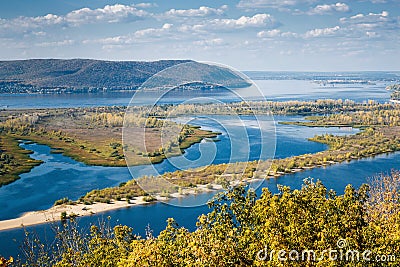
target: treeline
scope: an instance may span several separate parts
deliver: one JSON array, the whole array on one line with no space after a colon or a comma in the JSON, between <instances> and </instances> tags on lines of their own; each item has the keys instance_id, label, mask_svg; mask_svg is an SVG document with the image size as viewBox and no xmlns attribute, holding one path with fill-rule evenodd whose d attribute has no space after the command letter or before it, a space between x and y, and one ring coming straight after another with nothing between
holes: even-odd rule
<instances>
[{"instance_id":1,"label":"treeline","mask_svg":"<svg viewBox=\"0 0 400 267\"><path fill-rule=\"evenodd\" d=\"M287 124L294 124L308 126L315 126L319 127L330 126L349 126L353 127L372 126L400 126L400 107L396 106L389 110L358 111L349 113L344 113L334 114L322 116L312 116L305 118L311 122L284 122Z\"/></svg>"},{"instance_id":2,"label":"treeline","mask_svg":"<svg viewBox=\"0 0 400 267\"><path fill-rule=\"evenodd\" d=\"M396 101L400 100L400 84L392 84L394 85L390 85L386 87L386 90L388 90L392 91L391 95L391 99L394 100L398 100Z\"/></svg>"},{"instance_id":3,"label":"treeline","mask_svg":"<svg viewBox=\"0 0 400 267\"><path fill-rule=\"evenodd\" d=\"M89 192L78 200L77 203L82 203L86 205L90 205L94 203L110 203L113 201L119 201L123 200L128 202L133 199L140 196L145 196L147 195L143 190L138 184L136 180L131 180L125 183L121 183L118 187L111 188L107 188L100 190L96 189Z\"/></svg>"},{"instance_id":4,"label":"treeline","mask_svg":"<svg viewBox=\"0 0 400 267\"><path fill-rule=\"evenodd\" d=\"M91 226L90 235L82 232L73 221L56 228L56 238L54 242L44 244L36 238L33 244L28 234L22 250L26 260L15 261L14 266L164 266L289 266L293 267L310 266L398 266L400 262L400 205L399 201L400 183L400 172L394 172L389 176L380 176L372 179L369 185L363 185L357 190L348 184L343 195L338 195L333 191L327 189L320 181L305 180L301 189L292 190L285 186L279 186L280 194L273 194L267 189L263 189L262 195L258 198L253 190L248 190L243 186L232 187L226 193L220 193L209 202L210 212L199 216L196 225L196 230L192 232L181 226L172 218L168 219L166 228L156 237L149 229L144 237L133 234L134 230L128 226L118 225L112 229L107 222Z\"/></svg>"},{"instance_id":5,"label":"treeline","mask_svg":"<svg viewBox=\"0 0 400 267\"><path fill-rule=\"evenodd\" d=\"M261 172L255 172L257 167L265 170L272 163L268 162L255 162L241 162L229 164L210 165L200 171L196 169L193 170L169 172L159 176L145 176L122 183L116 187L93 190L78 199L75 203L82 203L88 205L95 203L112 203L115 201L128 201L141 197L146 196L150 194L155 197L168 197L174 193L185 194L192 190L199 193L207 189L214 189L215 184L220 187L227 187L240 180L247 180L255 178L261 178ZM201 187L201 185L206 185L206 187Z\"/></svg>"},{"instance_id":6,"label":"treeline","mask_svg":"<svg viewBox=\"0 0 400 267\"><path fill-rule=\"evenodd\" d=\"M330 147L328 150L314 154L309 154L283 159L275 160L272 165L269 175L281 174L279 172L289 173L305 169L329 165L346 161L379 155L379 154L400 151L400 137L397 132L386 130L369 128L364 131L355 135L347 136L336 136L329 134L314 137L309 140L326 144Z\"/></svg>"},{"instance_id":7,"label":"treeline","mask_svg":"<svg viewBox=\"0 0 400 267\"><path fill-rule=\"evenodd\" d=\"M321 99L313 101L286 101L282 102L264 101L249 101L225 103L191 104L167 105L148 107L128 107L133 112L142 112L147 109L149 115L161 117L171 117L181 115L209 114L222 115L252 115L256 114L279 115L296 115L319 114L326 114L343 113L361 111L376 111L397 109L400 107L395 105L386 103L382 104L372 100L367 101L364 103L357 103L351 100L333 99Z\"/></svg>"}]
</instances>

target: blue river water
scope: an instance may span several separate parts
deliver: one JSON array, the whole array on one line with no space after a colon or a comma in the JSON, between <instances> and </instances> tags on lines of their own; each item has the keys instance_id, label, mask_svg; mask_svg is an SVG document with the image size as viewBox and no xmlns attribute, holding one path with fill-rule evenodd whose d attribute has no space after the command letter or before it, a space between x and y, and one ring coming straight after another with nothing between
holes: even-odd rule
<instances>
[{"instance_id":1,"label":"blue river water","mask_svg":"<svg viewBox=\"0 0 400 267\"><path fill-rule=\"evenodd\" d=\"M21 175L21 179L11 184L0 188L0 220L14 218L27 211L45 209L51 207L55 200L65 197L76 199L93 189L115 186L132 178L127 168L117 167L110 167L88 166L60 154L51 154L49 146L27 143L22 143L21 146L35 152L30 156L45 162L30 172ZM119 210L106 213L114 219L128 221L142 235L147 224L157 233L165 226L165 218L173 216L186 227L193 229L193 223L199 214L206 211L206 206L190 208L180 208L160 203L149 206L142 206L127 210ZM275 157L281 158L308 153L314 153L326 149L325 145L309 141L306 139L317 134L331 133L336 135L353 134L359 130L344 128L313 128L276 124L276 146ZM193 124L203 125L204 128L223 133L218 136L219 142L207 142L196 144L186 150L182 158L194 159L200 156L200 146L216 145L217 152L213 163L221 163L228 162L231 143L230 136L226 133L229 129L229 123L233 119L229 116L214 116L212 120L201 119L192 121ZM5 241L0 244L0 254L7 255L11 253L15 256L17 243L11 240L20 240L22 229L17 230L5 231L0 232L0 239ZM176 168L168 159L154 166L140 166L132 167L136 177L152 174L155 168L158 173L162 173L176 170ZM251 123L246 123L246 128L253 137L249 139L251 143L249 157L242 160L248 161L259 158L257 132ZM191 205L198 203L205 203L212 195L202 194L195 196L190 196L179 200L174 204ZM302 120L301 116L276 116L275 121ZM107 215L100 215L96 217L82 218L82 224L89 222L95 223L98 219ZM35 226L28 229L44 230L47 226ZM203 166L205 162L199 161L196 166ZM231 127L230 132L234 131L236 127ZM251 119L244 116L243 121ZM138 220L138 216L144 220Z\"/></svg>"},{"instance_id":2,"label":"blue river water","mask_svg":"<svg viewBox=\"0 0 400 267\"><path fill-rule=\"evenodd\" d=\"M390 92L384 89L390 82L377 82L376 84L368 85L350 84L330 86L324 86L314 83L309 80L256 80L255 82L265 99L277 101L298 100L335 99L349 99L358 102L363 102L372 99L382 103L390 101ZM39 108L62 107L82 107L105 106L127 106L135 92L103 92L105 93L86 94L0 94L0 108ZM240 100L231 94L202 91L200 92L191 92L191 97L216 97L224 102L235 102ZM159 104L173 104L180 103L187 98L187 93L183 92L177 92L167 95L159 101ZM155 93L148 92L135 99L135 105L148 105L153 103ZM237 91L239 95L246 92L246 88ZM256 96L253 100L260 100Z\"/></svg>"},{"instance_id":3,"label":"blue river water","mask_svg":"<svg viewBox=\"0 0 400 267\"><path fill-rule=\"evenodd\" d=\"M132 178L127 168L117 167L88 166L60 154L51 154L49 146L27 143L20 146L35 152L30 156L45 162L27 173L22 174L20 179L15 182L0 188L0 220L14 218L27 211L47 209L53 205L54 201L64 197L72 199L77 199L89 191L117 185L122 182L126 182ZM231 121L230 116L219 116L218 121L204 119L195 123L206 124L205 128L220 131L219 142L206 142L194 145L186 150L183 156L165 160L160 164L130 167L134 177L159 173L171 172L178 169L173 163L182 158L195 159L200 156L200 146L206 146L216 145L216 157L212 163L216 164L229 162L230 157L229 153L231 144L230 138L226 133L227 121ZM317 134L329 133L337 135L354 133L358 130L346 128L311 128L277 124L276 131L277 144L275 153L277 158L281 158L308 153L314 153L326 149L325 145L309 141L306 139ZM249 139L251 143L249 157L240 158L236 161L251 161L259 158L258 141L255 137ZM297 120L302 118L293 116L289 117L276 117L277 120ZM208 163L200 160L193 166L187 165L186 168L203 166ZM254 131L254 127L247 127L250 132Z\"/></svg>"},{"instance_id":4,"label":"blue river water","mask_svg":"<svg viewBox=\"0 0 400 267\"><path fill-rule=\"evenodd\" d=\"M389 173L391 169L400 169L400 153L394 153L392 154L376 156L375 158L370 158L352 161L348 163L344 163L283 176L276 179L266 179L256 192L260 195L261 188L267 187L272 193L278 193L277 184L290 186L292 188L300 188L305 178L312 178L321 180L328 189L333 189L340 194L344 192L346 185L351 184L357 188L362 184L367 182L368 178L382 173L385 174ZM150 227L155 235L165 228L167 218L175 218L179 225L183 226L194 231L196 220L199 215L210 211L207 206L201 206L188 208L169 205L164 203L155 203L144 206L136 206L125 209L116 210L93 216L79 218L79 224L84 229L88 229L90 224L96 224L103 221L107 221L107 216L111 217L110 221L111 225L121 224L133 227L135 233L144 236L146 227ZM1 231L0 236L1 243L0 248L0 254L17 256L18 252L18 248L24 237L24 232L20 229ZM27 230L35 233L39 236L51 240L53 234L49 225L45 224L26 228ZM204 194L191 197L203 202L203 198L209 198L211 195Z\"/></svg>"}]
</instances>

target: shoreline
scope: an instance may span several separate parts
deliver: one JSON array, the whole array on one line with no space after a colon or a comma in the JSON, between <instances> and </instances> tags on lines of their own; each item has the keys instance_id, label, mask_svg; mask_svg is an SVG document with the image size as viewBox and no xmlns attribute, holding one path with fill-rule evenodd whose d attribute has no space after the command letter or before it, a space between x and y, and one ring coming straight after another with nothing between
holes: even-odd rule
<instances>
[{"instance_id":1,"label":"shoreline","mask_svg":"<svg viewBox=\"0 0 400 267\"><path fill-rule=\"evenodd\" d=\"M46 210L32 211L27 212L16 218L4 220L0 220L0 232L10 230L31 226L61 221L61 213L66 212L67 216L76 217L84 217L119 209L134 207L140 205L148 205L153 203L166 201L169 199L182 198L189 195L193 195L215 191L216 192L223 189L221 185L212 183L212 188L209 188L205 185L199 185L194 189L184 189L183 193L173 193L168 197L162 197L158 194L153 201L147 201L143 200L143 196L139 196L134 199L131 199L129 203L125 200L114 200L110 203L101 203L97 202L91 205L87 205L82 203L74 204L65 204L54 206ZM341 164L344 162L330 161L323 164L317 164L317 165L291 169L291 172L268 172L264 178L260 178L240 180L231 181L231 185L235 186L241 183L246 183L250 184L254 182L259 182L262 180L276 179L282 176L289 175L318 168ZM371 157L364 157L360 158L352 158L349 162L356 160L366 159Z\"/></svg>"},{"instance_id":2,"label":"shoreline","mask_svg":"<svg viewBox=\"0 0 400 267\"><path fill-rule=\"evenodd\" d=\"M72 204L65 204L54 206L46 210L30 211L23 214L16 218L4 220L0 220L0 232L10 230L48 223L52 223L61 221L61 213L66 212L67 216L67 220L74 217L85 217L123 208L129 208L141 205L147 205L158 202L166 201L169 199L181 198L187 196L215 191L216 192L222 189L222 185L212 184L213 188L210 189L203 185L198 185L197 188L202 190L196 193L195 189L190 189L181 194L177 193L173 193L169 198L158 196L152 201L147 201L143 200L143 195L130 200L129 203L125 200L113 200L112 203L96 203L89 205L81 203L70 205ZM242 181L236 181L234 184L240 183ZM258 179L254 179L251 181L255 181Z\"/></svg>"},{"instance_id":3,"label":"shoreline","mask_svg":"<svg viewBox=\"0 0 400 267\"><path fill-rule=\"evenodd\" d=\"M142 205L150 203L140 200L135 199L128 203L125 201L116 201L111 204L103 203L97 203L90 205L80 204L72 205L62 204L64 205L53 206L47 210L31 211L27 212L16 218L5 220L0 220L0 231L4 231L9 230L48 223L52 223L61 221L61 213L66 212L68 216L75 217L81 217L94 215L100 213L117 209L133 207L133 206Z\"/></svg>"}]
</instances>

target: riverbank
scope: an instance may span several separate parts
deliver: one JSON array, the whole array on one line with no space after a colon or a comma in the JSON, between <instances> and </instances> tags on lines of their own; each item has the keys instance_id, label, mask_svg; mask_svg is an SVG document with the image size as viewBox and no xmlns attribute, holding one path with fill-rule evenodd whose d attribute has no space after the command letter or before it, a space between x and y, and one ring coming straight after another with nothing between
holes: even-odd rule
<instances>
[{"instance_id":1,"label":"riverbank","mask_svg":"<svg viewBox=\"0 0 400 267\"><path fill-rule=\"evenodd\" d=\"M129 203L125 201L117 201L111 204L101 203L96 203L92 205L77 204L75 205L65 205L54 206L49 209L45 210L28 212L22 215L18 218L0 221L0 231L5 230L42 224L47 223L53 223L61 220L61 214L65 212L69 217L73 217L88 216L103 212L122 208L126 208L137 205L145 204L146 202L142 200L134 200Z\"/></svg>"},{"instance_id":2,"label":"riverbank","mask_svg":"<svg viewBox=\"0 0 400 267\"><path fill-rule=\"evenodd\" d=\"M212 184L211 186L199 185L194 189L185 189L184 192L171 194L167 197L163 197L159 195L155 198L140 196L129 200L129 203L126 199L118 200L113 200L108 203L94 203L89 205L84 203L64 204L54 206L46 210L34 211L27 212L17 218L0 221L0 231L26 227L48 223L55 223L61 221L65 215L64 219L87 216L93 215L119 209L128 208L140 205L149 205L158 201L166 201L172 198L180 198L191 195L210 192L214 191L215 192L222 189L222 185Z\"/></svg>"}]
</instances>

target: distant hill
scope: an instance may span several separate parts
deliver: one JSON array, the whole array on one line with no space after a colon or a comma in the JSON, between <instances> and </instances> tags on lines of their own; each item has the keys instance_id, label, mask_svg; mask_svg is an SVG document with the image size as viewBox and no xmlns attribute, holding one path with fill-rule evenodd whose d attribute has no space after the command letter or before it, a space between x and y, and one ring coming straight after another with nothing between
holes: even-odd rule
<instances>
[{"instance_id":1,"label":"distant hill","mask_svg":"<svg viewBox=\"0 0 400 267\"><path fill-rule=\"evenodd\" d=\"M72 59L68 60L54 59L33 59L29 60L0 61L0 93L30 93L90 92L104 91L127 90L132 90L136 89L149 78L160 71L172 66L183 63L193 62L195 64L190 64L190 72L196 73L198 77L204 76L211 77L230 77L232 85L235 84L239 87L247 86L246 82L228 69L208 65L187 60L163 60L151 62L131 61L106 61L86 59Z\"/></svg>"}]
</instances>

